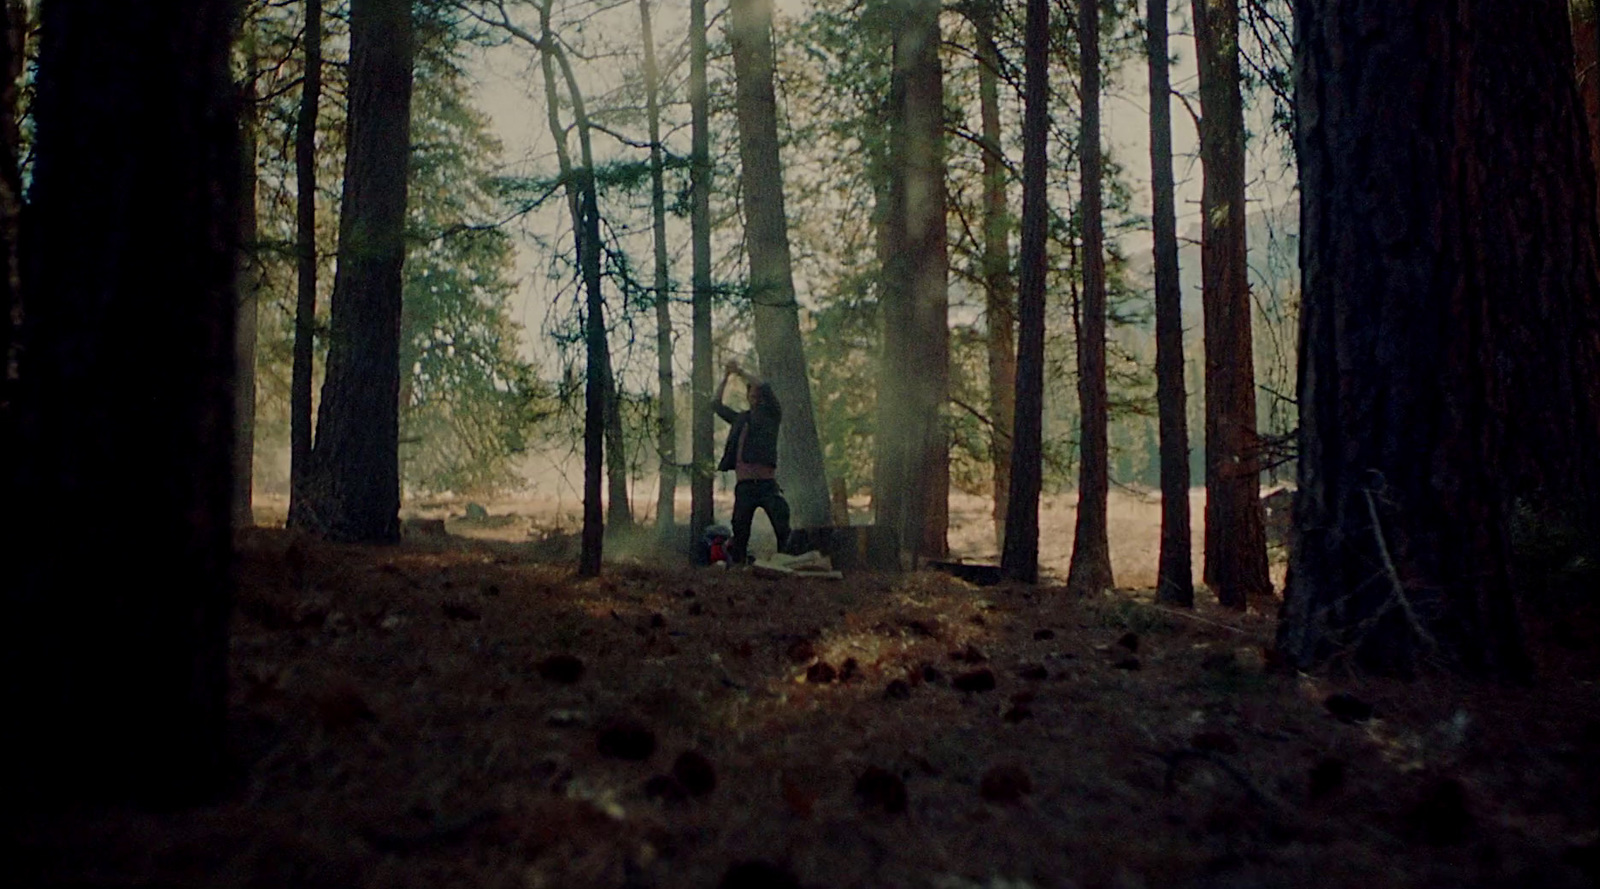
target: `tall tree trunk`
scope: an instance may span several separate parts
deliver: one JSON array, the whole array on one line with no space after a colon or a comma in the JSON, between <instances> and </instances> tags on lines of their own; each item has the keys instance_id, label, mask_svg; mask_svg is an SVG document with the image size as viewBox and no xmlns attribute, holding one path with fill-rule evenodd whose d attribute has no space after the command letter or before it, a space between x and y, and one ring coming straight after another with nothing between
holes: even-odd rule
<instances>
[{"instance_id":1,"label":"tall tree trunk","mask_svg":"<svg viewBox=\"0 0 1600 889\"><path fill-rule=\"evenodd\" d=\"M1243 609L1251 599L1270 594L1259 492L1259 463L1249 289L1247 271L1244 134L1240 88L1238 0L1193 0L1201 108L1200 139L1204 181L1202 193L1202 265L1205 353L1206 478L1205 579L1224 606Z\"/></svg>"},{"instance_id":2,"label":"tall tree trunk","mask_svg":"<svg viewBox=\"0 0 1600 889\"><path fill-rule=\"evenodd\" d=\"M1018 320L1019 330L1011 491L1002 558L1002 571L1012 579L1034 584L1038 577L1039 500L1042 478L1041 460L1045 316L1044 307L1048 213L1047 197L1048 87L1050 0L1027 0L1025 42L1023 199L1019 256Z\"/></svg>"},{"instance_id":3,"label":"tall tree trunk","mask_svg":"<svg viewBox=\"0 0 1600 889\"><path fill-rule=\"evenodd\" d=\"M706 11L706 0L690 0L690 55L691 157L692 349L691 383L693 392L691 505L691 536L696 538L714 521L713 470L715 465L713 413L711 407L713 380L711 302L710 192L712 171L709 154Z\"/></svg>"},{"instance_id":4,"label":"tall tree trunk","mask_svg":"<svg viewBox=\"0 0 1600 889\"><path fill-rule=\"evenodd\" d=\"M658 452L660 479L657 503L657 525L659 538L666 544L675 526L674 508L676 492L676 418L670 288L666 225L663 148L660 134L659 79L648 0L640 0L651 160L652 210L654 245L654 297L656 314L659 403Z\"/></svg>"},{"instance_id":5,"label":"tall tree trunk","mask_svg":"<svg viewBox=\"0 0 1600 889\"><path fill-rule=\"evenodd\" d=\"M919 440L915 442L917 461L912 467L919 488L908 501L915 509L904 539L917 542L915 553L922 558L944 558L948 553L949 503L949 390L948 249L944 147L944 97L938 0L913 0L910 4L911 26L906 30L908 63L906 118L908 140L905 232L908 252L913 258L912 289L914 324L922 342L912 351Z\"/></svg>"},{"instance_id":6,"label":"tall tree trunk","mask_svg":"<svg viewBox=\"0 0 1600 889\"><path fill-rule=\"evenodd\" d=\"M230 525L238 148L237 95L228 64L238 5L230 0L178 0L160 4L43 4L25 289L49 298L27 301L27 346L17 370L24 433L21 490L6 491L6 503L27 503L28 521L14 526L5 586L4 683L11 744L5 783L45 793L54 801L86 794L177 801L217 789L225 760L226 631L233 587ZM131 506L138 514L109 534L62 534L85 517L124 514Z\"/></svg>"},{"instance_id":7,"label":"tall tree trunk","mask_svg":"<svg viewBox=\"0 0 1600 889\"><path fill-rule=\"evenodd\" d=\"M604 410L604 451L608 492L606 522L608 533L631 529L633 521L628 484L629 475L621 410L621 396L610 359L609 338L605 335L604 318L600 315L601 332L598 368L601 376ZM586 194L595 190L593 165L585 164L579 180L584 183L586 207L593 205L595 215L592 221L596 278L600 276L599 255L600 232L597 197ZM587 214L584 221L587 226L591 221Z\"/></svg>"},{"instance_id":8,"label":"tall tree trunk","mask_svg":"<svg viewBox=\"0 0 1600 889\"><path fill-rule=\"evenodd\" d=\"M984 211L983 224L984 240L982 264L986 301L990 433L989 446L993 477L993 515L997 547L1003 547L1009 498L1013 418L1015 409L1016 351L1016 323L1015 290L1008 240L1010 225L1007 197L1008 172L1001 140L998 90L1000 59L994 38L995 0L980 0L972 6L970 16L976 32L983 155Z\"/></svg>"},{"instance_id":9,"label":"tall tree trunk","mask_svg":"<svg viewBox=\"0 0 1600 889\"><path fill-rule=\"evenodd\" d=\"M236 528L252 527L255 522L252 509L255 418L255 376L258 299L262 281L257 251L258 232L256 202L257 190L257 94L258 58L253 36L245 39L245 75L240 91L240 147L238 164L239 188L239 248L235 287L236 301L233 496L233 523Z\"/></svg>"},{"instance_id":10,"label":"tall tree trunk","mask_svg":"<svg viewBox=\"0 0 1600 889\"><path fill-rule=\"evenodd\" d=\"M1572 23L1575 70L1588 138L1590 163L1595 172L1600 175L1600 11L1592 2L1584 15L1574 5ZM1597 216L1600 216L1600 203L1597 203Z\"/></svg>"},{"instance_id":11,"label":"tall tree trunk","mask_svg":"<svg viewBox=\"0 0 1600 889\"><path fill-rule=\"evenodd\" d=\"M290 516L301 512L313 443L313 377L318 268L316 241L316 131L320 105L322 62L322 0L304 0L304 68L296 127L295 154L297 199L296 206L296 257L297 283L290 398Z\"/></svg>"},{"instance_id":12,"label":"tall tree trunk","mask_svg":"<svg viewBox=\"0 0 1600 889\"><path fill-rule=\"evenodd\" d=\"M878 250L882 271L879 283L881 334L872 492L873 521L876 526L894 530L899 547L916 551L912 540L906 537L908 493L913 487L910 418L914 386L913 375L907 371L915 343L911 288L912 260L907 248L905 155L907 138L906 101L908 66L903 62L901 45L897 38L893 51L885 125L887 132L888 176L877 211Z\"/></svg>"},{"instance_id":13,"label":"tall tree trunk","mask_svg":"<svg viewBox=\"0 0 1600 889\"><path fill-rule=\"evenodd\" d=\"M778 476L791 498L796 527L826 525L829 514L828 489L799 323L784 202L775 99L771 0L731 0L728 33L734 62L741 165L755 337L762 375L771 383L782 407Z\"/></svg>"},{"instance_id":14,"label":"tall tree trunk","mask_svg":"<svg viewBox=\"0 0 1600 889\"><path fill-rule=\"evenodd\" d=\"M1513 17L1488 0L1440 0L1408 5L1301 1L1297 6L1297 149L1301 162L1303 314L1299 378L1300 456L1289 579L1279 634L1280 648L1299 666L1345 656L1366 669L1404 673L1429 663L1486 675L1525 675L1529 665L1519 635L1509 556L1509 519L1519 503L1545 518L1549 508L1589 507L1600 492L1600 317L1594 184L1570 67L1568 18L1561 0L1524 3Z\"/></svg>"},{"instance_id":15,"label":"tall tree trunk","mask_svg":"<svg viewBox=\"0 0 1600 889\"><path fill-rule=\"evenodd\" d=\"M1082 111L1080 141L1083 226L1083 299L1077 352L1080 411L1080 475L1073 551L1069 566L1068 589L1083 594L1096 594L1114 585L1109 552L1107 504L1109 491L1108 402L1106 371L1106 280L1102 210L1102 161L1100 149L1100 81L1099 0L1080 0L1078 29L1082 83L1081 92Z\"/></svg>"},{"instance_id":16,"label":"tall tree trunk","mask_svg":"<svg viewBox=\"0 0 1600 889\"><path fill-rule=\"evenodd\" d=\"M1156 364L1162 510L1157 599L1163 603L1192 607L1194 599L1191 550L1189 453L1183 347L1182 311L1177 238L1173 165L1168 35L1168 0L1148 0L1147 14L1152 182L1156 331Z\"/></svg>"},{"instance_id":17,"label":"tall tree trunk","mask_svg":"<svg viewBox=\"0 0 1600 889\"><path fill-rule=\"evenodd\" d=\"M23 317L20 257L21 225L23 190L20 172L21 160L21 140L18 120L21 77L25 63L28 11L22 0L0 0L0 289L3 293L0 308L5 314L0 320L0 426L9 426L16 418L13 401L19 355L17 349ZM14 466L9 451L0 451L0 459L6 467ZM10 442L14 437L0 428L0 438Z\"/></svg>"},{"instance_id":18,"label":"tall tree trunk","mask_svg":"<svg viewBox=\"0 0 1600 889\"><path fill-rule=\"evenodd\" d=\"M398 541L400 496L398 451L399 343L413 61L412 9L409 0L352 0L348 139L328 356L314 444L302 498L304 509L290 512L290 522L338 540L385 542Z\"/></svg>"},{"instance_id":19,"label":"tall tree trunk","mask_svg":"<svg viewBox=\"0 0 1600 889\"><path fill-rule=\"evenodd\" d=\"M941 557L948 552L948 438L945 413L948 396L947 248L943 154L943 93L937 0L907 0L899 8L890 101L890 212L883 229L887 252L884 280L884 362L880 382L878 435L882 443L877 466L884 477L874 482L874 505L877 524L895 527L904 548L917 557Z\"/></svg>"},{"instance_id":20,"label":"tall tree trunk","mask_svg":"<svg viewBox=\"0 0 1600 889\"><path fill-rule=\"evenodd\" d=\"M568 201L580 273L585 292L584 330L585 342L584 489L579 576L597 576L601 573L605 527L600 496L602 463L609 448L607 403L616 401L610 392L610 369L601 274L598 204L593 174L589 124L581 91L551 28L551 1L547 0L540 7L540 36L522 35L540 49L549 124ZM560 98L555 69L558 64L568 88L580 141L581 169L572 163L566 144L566 135L559 116Z\"/></svg>"}]
</instances>

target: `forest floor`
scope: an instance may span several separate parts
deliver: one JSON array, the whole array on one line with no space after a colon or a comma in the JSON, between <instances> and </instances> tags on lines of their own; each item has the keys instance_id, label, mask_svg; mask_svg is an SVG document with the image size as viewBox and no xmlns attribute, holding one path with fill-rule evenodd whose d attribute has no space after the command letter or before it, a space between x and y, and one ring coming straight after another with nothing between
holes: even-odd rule
<instances>
[{"instance_id":1,"label":"forest floor","mask_svg":"<svg viewBox=\"0 0 1600 889\"><path fill-rule=\"evenodd\" d=\"M40 814L26 825L6 885L332 887L753 887L970 889L1011 887L1590 886L1600 884L1600 685L1593 637L1534 625L1543 679L1528 687L1296 674L1275 663L1272 613L1162 609L1136 590L1080 599L1050 585L977 587L938 573L851 574L842 581L778 579L632 557L612 561L599 579L576 578L567 537L516 542L433 535L390 547L332 545L269 527L239 536L240 585L231 641L231 736L240 774L224 800L166 814L107 807Z\"/></svg>"}]
</instances>

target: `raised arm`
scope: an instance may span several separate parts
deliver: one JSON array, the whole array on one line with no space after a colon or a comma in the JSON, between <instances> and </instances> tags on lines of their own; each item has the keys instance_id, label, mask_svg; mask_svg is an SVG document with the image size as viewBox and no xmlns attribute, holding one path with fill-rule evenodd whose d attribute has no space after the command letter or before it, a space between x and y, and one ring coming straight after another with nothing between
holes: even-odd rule
<instances>
[{"instance_id":1,"label":"raised arm","mask_svg":"<svg viewBox=\"0 0 1600 889\"><path fill-rule=\"evenodd\" d=\"M736 362L729 362L718 386L712 404L713 411L727 422L732 423L738 418L739 412L735 411L724 404L723 399L727 383L732 375L736 372L742 373Z\"/></svg>"}]
</instances>

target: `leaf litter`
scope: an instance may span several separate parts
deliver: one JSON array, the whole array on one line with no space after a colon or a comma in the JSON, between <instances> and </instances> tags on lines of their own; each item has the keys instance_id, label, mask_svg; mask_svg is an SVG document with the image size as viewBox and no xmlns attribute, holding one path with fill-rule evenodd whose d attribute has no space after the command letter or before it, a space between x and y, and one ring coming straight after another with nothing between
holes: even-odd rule
<instances>
[{"instance_id":1,"label":"leaf litter","mask_svg":"<svg viewBox=\"0 0 1600 889\"><path fill-rule=\"evenodd\" d=\"M114 808L35 812L15 832L13 867L27 885L642 887L933 887L1594 885L1600 840L1600 696L1596 662L1564 653L1560 672L1527 689L1476 685L1435 676L1407 684L1363 677L1294 675L1272 655L1272 618L1203 605L1194 613L1167 610L1135 591L1082 600L1053 587L975 587L942 573L852 574L837 582L620 562L588 581L513 544L438 537L394 547L340 546L260 528L240 536L240 587L231 641L230 741L239 777L220 802L188 811L156 813Z\"/></svg>"}]
</instances>

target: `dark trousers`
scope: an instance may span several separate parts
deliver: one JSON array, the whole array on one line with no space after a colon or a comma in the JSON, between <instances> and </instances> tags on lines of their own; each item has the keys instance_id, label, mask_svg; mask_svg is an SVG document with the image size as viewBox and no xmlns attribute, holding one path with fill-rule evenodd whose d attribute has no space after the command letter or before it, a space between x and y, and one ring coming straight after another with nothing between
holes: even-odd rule
<instances>
[{"instance_id":1,"label":"dark trousers","mask_svg":"<svg viewBox=\"0 0 1600 889\"><path fill-rule=\"evenodd\" d=\"M745 560L753 518L758 508L765 510L774 529L777 540L778 551L783 552L790 534L790 511L781 489L776 480L762 479L736 482L732 519L733 536L730 543L729 554L735 565L743 564Z\"/></svg>"}]
</instances>

